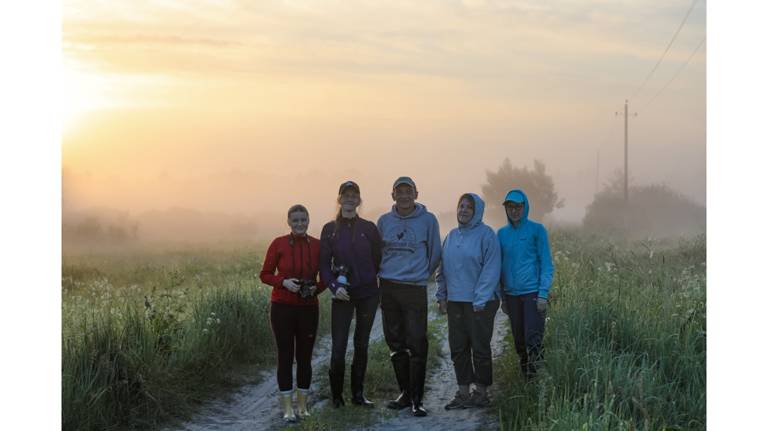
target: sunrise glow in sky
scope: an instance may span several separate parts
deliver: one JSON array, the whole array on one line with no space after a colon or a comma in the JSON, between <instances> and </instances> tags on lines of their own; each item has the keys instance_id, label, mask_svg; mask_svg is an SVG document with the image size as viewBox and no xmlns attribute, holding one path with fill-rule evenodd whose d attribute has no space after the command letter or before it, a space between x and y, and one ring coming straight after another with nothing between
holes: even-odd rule
<instances>
[{"instance_id":1,"label":"sunrise glow in sky","mask_svg":"<svg viewBox=\"0 0 768 431\"><path fill-rule=\"evenodd\" d=\"M660 57L692 4L689 0L439 1L116 1L70 0L63 2L63 78L65 101L62 159L69 176L68 203L79 208L102 206L138 212L177 206L208 211L246 213L272 208L280 213L292 203L305 202L323 219L333 212L336 189L344 179L358 180L366 207L374 213L391 205L388 192L395 177L410 174L419 186L420 200L435 212L449 210L463 191L479 192L487 169L496 169L506 156L516 165L532 166L534 158L544 161L566 206L553 214L556 219L579 221L595 192L595 184L623 166L623 120L615 115L627 97L638 116L630 121L631 176L637 184L665 183L700 203L705 203L706 93L705 1L698 1L666 56L645 85L640 86Z\"/></svg>"}]
</instances>

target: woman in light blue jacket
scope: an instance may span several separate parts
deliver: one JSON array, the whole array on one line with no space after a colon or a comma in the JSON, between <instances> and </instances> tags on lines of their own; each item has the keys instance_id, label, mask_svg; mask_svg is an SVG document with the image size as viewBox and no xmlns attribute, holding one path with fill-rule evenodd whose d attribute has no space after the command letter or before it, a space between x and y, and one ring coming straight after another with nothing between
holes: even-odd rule
<instances>
[{"instance_id":1,"label":"woman in light blue jacket","mask_svg":"<svg viewBox=\"0 0 768 431\"><path fill-rule=\"evenodd\" d=\"M476 194L468 193L461 196L457 209L458 227L450 231L443 244L441 265L437 274L438 289L436 295L441 313L448 313L449 343L459 390L453 400L445 406L446 410L488 406L490 402L487 395L487 387L492 384L492 360L490 344L494 326L494 319L500 303L499 283L501 270L501 252L497 237L493 229L483 223L484 201ZM476 387L470 394L470 383Z\"/></svg>"}]
</instances>

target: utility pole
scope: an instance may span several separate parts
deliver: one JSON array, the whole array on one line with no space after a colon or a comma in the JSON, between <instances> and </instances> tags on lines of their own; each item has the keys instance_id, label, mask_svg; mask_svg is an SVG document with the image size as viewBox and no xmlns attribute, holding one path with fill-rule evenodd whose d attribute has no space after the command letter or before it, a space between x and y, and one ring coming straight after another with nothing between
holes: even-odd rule
<instances>
[{"instance_id":1,"label":"utility pole","mask_svg":"<svg viewBox=\"0 0 768 431\"><path fill-rule=\"evenodd\" d=\"M630 115L628 111L628 100L625 100L623 117L624 115L624 182L624 195L625 205L628 204L628 119ZM621 115L619 112L616 112L616 116ZM637 113L630 114L636 117Z\"/></svg>"}]
</instances>

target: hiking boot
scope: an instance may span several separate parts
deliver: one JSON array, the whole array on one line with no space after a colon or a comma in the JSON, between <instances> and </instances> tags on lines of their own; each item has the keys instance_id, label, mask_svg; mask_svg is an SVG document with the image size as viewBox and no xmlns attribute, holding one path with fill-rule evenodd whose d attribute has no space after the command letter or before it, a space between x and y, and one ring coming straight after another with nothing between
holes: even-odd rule
<instances>
[{"instance_id":1,"label":"hiking boot","mask_svg":"<svg viewBox=\"0 0 768 431\"><path fill-rule=\"evenodd\" d=\"M466 409L468 405L470 397L464 394L459 391L457 391L453 400L444 406L445 410Z\"/></svg>"},{"instance_id":2,"label":"hiking boot","mask_svg":"<svg viewBox=\"0 0 768 431\"><path fill-rule=\"evenodd\" d=\"M490 406L490 400L486 394L482 394L477 391L473 391L470 396L468 402L468 407L475 407L482 408Z\"/></svg>"}]
</instances>

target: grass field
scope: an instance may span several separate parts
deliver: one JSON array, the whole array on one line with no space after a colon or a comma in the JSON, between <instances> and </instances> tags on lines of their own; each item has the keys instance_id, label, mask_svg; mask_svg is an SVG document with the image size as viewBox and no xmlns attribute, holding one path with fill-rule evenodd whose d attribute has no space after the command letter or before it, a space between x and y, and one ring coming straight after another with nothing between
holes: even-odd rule
<instances>
[{"instance_id":1,"label":"grass field","mask_svg":"<svg viewBox=\"0 0 768 431\"><path fill-rule=\"evenodd\" d=\"M240 376L255 374L246 372L274 363L274 344L268 320L268 307L271 288L260 283L256 276L261 267L262 249L239 249L235 250L142 251L114 254L64 256L62 275L62 311L63 323L62 370L63 429L96 430L131 428L153 428L160 422L189 414L203 401L242 381ZM329 326L328 315L322 315L319 332L327 334Z\"/></svg>"},{"instance_id":2,"label":"grass field","mask_svg":"<svg viewBox=\"0 0 768 431\"><path fill-rule=\"evenodd\" d=\"M662 243L650 241L627 244L615 244L604 239L586 238L572 232L556 232L553 236L553 251L557 270L553 288L554 297L548 314L545 333L545 370L531 383L523 383L511 338L506 339L505 355L496 363L499 384L496 403L503 429L548 430L600 429L615 430L704 429L706 422L706 248L704 236L681 242Z\"/></svg>"},{"instance_id":3,"label":"grass field","mask_svg":"<svg viewBox=\"0 0 768 431\"><path fill-rule=\"evenodd\" d=\"M64 254L62 273L62 370L63 428L69 430L151 429L168 420L190 415L202 402L244 381L242 376L255 375L254 370L274 365L274 346L268 320L269 289L257 279L264 247L170 251L135 250L120 253ZM706 246L704 236L686 241L620 243L567 231L556 231L551 234L556 271L545 337L546 368L532 384L522 382L510 338L506 340L505 354L494 364L494 403L503 429L704 429L706 417ZM371 343L365 393L378 400L389 398L396 390L386 347L382 341ZM374 420L370 413L348 408L342 413L318 409L314 418L299 425L301 429L343 429L349 422ZM316 370L314 379L326 393L327 376L325 368ZM320 334L329 332L328 312L321 312ZM329 310L329 295L323 294L323 310Z\"/></svg>"}]
</instances>

